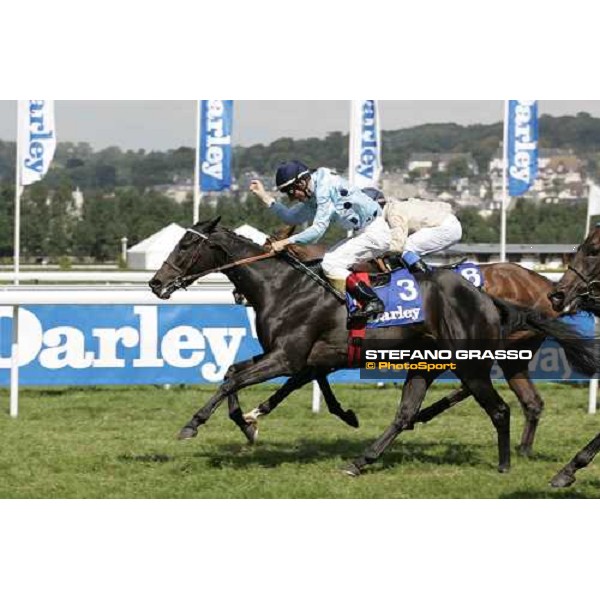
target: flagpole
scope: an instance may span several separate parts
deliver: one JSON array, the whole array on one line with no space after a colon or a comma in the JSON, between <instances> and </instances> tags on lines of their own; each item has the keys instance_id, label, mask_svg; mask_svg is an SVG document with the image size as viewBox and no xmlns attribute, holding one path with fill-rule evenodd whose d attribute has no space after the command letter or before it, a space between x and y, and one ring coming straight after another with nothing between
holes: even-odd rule
<instances>
[{"instance_id":1,"label":"flagpole","mask_svg":"<svg viewBox=\"0 0 600 600\"><path fill-rule=\"evenodd\" d=\"M201 101L196 100L196 148L195 157L194 180L193 209L193 224L197 223L199 219L199 208L201 196L200 185L200 135L201 131L200 104Z\"/></svg>"},{"instance_id":2,"label":"flagpole","mask_svg":"<svg viewBox=\"0 0 600 600\"><path fill-rule=\"evenodd\" d=\"M382 153L382 145L383 139L381 131L381 124L379 108L379 101L375 99L374 103L376 126L377 148L377 175L374 182L376 188L380 189L382 184L381 180L383 172Z\"/></svg>"},{"instance_id":3,"label":"flagpole","mask_svg":"<svg viewBox=\"0 0 600 600\"><path fill-rule=\"evenodd\" d=\"M16 147L15 176L15 184L14 227L14 272L13 281L14 285L19 285L20 249L20 203L22 191L22 188L20 184L20 169L19 165L20 161L20 140L21 134L20 129L21 127L19 115L18 115Z\"/></svg>"},{"instance_id":4,"label":"flagpole","mask_svg":"<svg viewBox=\"0 0 600 600\"><path fill-rule=\"evenodd\" d=\"M500 256L500 262L506 262L506 226L507 196L507 175L508 153L507 143L508 133L508 113L509 101L505 99L504 108L503 146L502 171L502 191L501 214Z\"/></svg>"},{"instance_id":5,"label":"flagpole","mask_svg":"<svg viewBox=\"0 0 600 600\"><path fill-rule=\"evenodd\" d=\"M589 379L588 394L588 414L595 414L597 409L598 377L597 375ZM583 239L587 238L590 225L590 221L592 214L592 206L591 197L593 190L593 183L589 180L589 185L586 222ZM597 321L597 317L594 317L594 330L596 327Z\"/></svg>"},{"instance_id":6,"label":"flagpole","mask_svg":"<svg viewBox=\"0 0 600 600\"><path fill-rule=\"evenodd\" d=\"M356 165L355 160L355 145L357 141L355 138L355 130L357 103L355 100L350 100L350 114L349 137L349 152L348 175L349 185L354 186L355 182L355 169ZM320 387L315 379L312 384L312 409L313 413L318 413L320 409L321 394ZM347 233L347 238L351 238L353 234L350 229Z\"/></svg>"},{"instance_id":7,"label":"flagpole","mask_svg":"<svg viewBox=\"0 0 600 600\"><path fill-rule=\"evenodd\" d=\"M588 188L587 214L585 226L583 239L586 239L588 234L590 222L592 206L591 208L591 196L593 188L592 187L593 183L589 179Z\"/></svg>"},{"instance_id":8,"label":"flagpole","mask_svg":"<svg viewBox=\"0 0 600 600\"><path fill-rule=\"evenodd\" d=\"M350 116L349 139L349 157L348 176L348 180L351 186L355 186L355 176L356 162L355 153L357 141L356 138L356 119L357 101L351 99ZM349 238L353 236L353 232L349 229L347 232L347 237Z\"/></svg>"},{"instance_id":9,"label":"flagpole","mask_svg":"<svg viewBox=\"0 0 600 600\"><path fill-rule=\"evenodd\" d=\"M356 101L352 100L350 102L351 106L350 115L349 142L349 183L354 186L355 178L355 147L356 143L355 134Z\"/></svg>"},{"instance_id":10,"label":"flagpole","mask_svg":"<svg viewBox=\"0 0 600 600\"><path fill-rule=\"evenodd\" d=\"M20 245L20 201L22 192L20 172L20 159L21 151L20 147L21 129L22 128L19 102L17 104L17 135L16 142L15 175L14 234L14 271L13 282L15 286L19 285ZM14 418L18 416L19 392L19 306L14 304L12 314L11 358L10 373L10 389L9 412L10 416Z\"/></svg>"}]
</instances>

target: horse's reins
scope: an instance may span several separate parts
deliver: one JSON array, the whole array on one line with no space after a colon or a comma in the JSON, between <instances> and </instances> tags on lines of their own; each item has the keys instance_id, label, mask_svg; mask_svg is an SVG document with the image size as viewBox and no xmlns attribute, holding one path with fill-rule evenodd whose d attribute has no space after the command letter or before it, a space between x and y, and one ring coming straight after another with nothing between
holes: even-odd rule
<instances>
[{"instance_id":1,"label":"horse's reins","mask_svg":"<svg viewBox=\"0 0 600 600\"><path fill-rule=\"evenodd\" d=\"M279 254L270 249L270 251L260 255L249 257L235 261L226 264L203 272L203 273L191 275L179 275L174 282L178 289L186 289L185 282L194 280L209 274L218 272L222 272L235 267L253 263L276 256ZM344 303L345 299L342 294L298 259L288 252L284 252L280 254L291 266L304 273L335 296L338 300ZM182 273L182 269L172 263L167 259L163 262L177 272ZM188 227L187 231L207 240L208 236Z\"/></svg>"},{"instance_id":2,"label":"horse's reins","mask_svg":"<svg viewBox=\"0 0 600 600\"><path fill-rule=\"evenodd\" d=\"M567 268L568 270L572 270L589 288L590 281L574 267L568 264Z\"/></svg>"},{"instance_id":3,"label":"horse's reins","mask_svg":"<svg viewBox=\"0 0 600 600\"><path fill-rule=\"evenodd\" d=\"M313 270L308 267L297 258L288 252L283 252L282 256L291 266L307 275L317 283L335 296L341 303L345 303L345 296L343 295L327 281L316 274Z\"/></svg>"},{"instance_id":4,"label":"horse's reins","mask_svg":"<svg viewBox=\"0 0 600 600\"><path fill-rule=\"evenodd\" d=\"M185 282L194 280L209 274L224 271L241 265L249 264L275 256L276 252L272 251L256 256L249 257L235 261L226 264L203 272L199 274L189 275L181 275L176 278L177 287L185 289ZM182 273L182 269L173 264L168 259L163 262L179 273ZM208 240L208 236L188 227L187 231L193 233L202 238Z\"/></svg>"}]
</instances>

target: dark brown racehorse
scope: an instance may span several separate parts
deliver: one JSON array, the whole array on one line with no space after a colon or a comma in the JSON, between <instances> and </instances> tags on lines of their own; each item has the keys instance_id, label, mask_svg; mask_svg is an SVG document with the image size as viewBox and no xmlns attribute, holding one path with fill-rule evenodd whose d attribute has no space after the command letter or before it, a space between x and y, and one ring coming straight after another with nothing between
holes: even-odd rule
<instances>
[{"instance_id":1,"label":"dark brown racehorse","mask_svg":"<svg viewBox=\"0 0 600 600\"><path fill-rule=\"evenodd\" d=\"M346 308L334 296L282 256L264 253L263 248L223 227L215 220L190 227L149 283L153 292L162 299L207 273L222 270L255 309L257 334L264 353L230 367L221 386L205 406L198 410L180 432L180 439L191 439L224 400L228 399L230 416L249 438L251 426L243 418L237 396L237 390L281 376L314 379L314 373L325 374L345 367L347 358ZM504 335L519 330L532 331L556 338L564 349L569 363L578 371L587 373L596 371L595 357L582 345L581 337L570 327L530 309L524 309L490 297L450 270L439 269L428 274L416 274L422 294L425 319L421 324L367 331L367 340L385 341L393 348L409 347L419 342L454 353L462 341L502 344ZM497 432L499 457L498 469L505 472L510 466L509 408L495 390L490 379L492 359L475 361L456 361L455 374L471 392L490 418ZM377 460L401 432L411 427L428 388L437 376L434 372L410 370L403 387L401 402L393 422L378 439L344 469L347 474L358 475L363 468Z\"/></svg>"},{"instance_id":2,"label":"dark brown racehorse","mask_svg":"<svg viewBox=\"0 0 600 600\"><path fill-rule=\"evenodd\" d=\"M550 297L553 307L556 311L573 312L580 310L588 310L600 318L600 225L596 225L590 232L583 243L579 246L567 270L556 286ZM572 458L554 477L551 482L551 486L560 488L569 486L575 482L575 475L576 471L587 466L600 450L600 434L599 434Z\"/></svg>"},{"instance_id":3,"label":"dark brown racehorse","mask_svg":"<svg viewBox=\"0 0 600 600\"><path fill-rule=\"evenodd\" d=\"M490 295L505 300L522 307L534 309L551 318L557 317L559 313L554 310L548 297L553 288L553 283L538 273L512 263L493 263L480 266L484 280L484 291ZM527 361L506 361L499 363L509 386L519 400L525 419L524 427L518 452L525 456L531 455L535 434L544 405L541 396L529 376ZM415 418L415 423L425 423L454 405L472 395L467 388L463 386L430 406L420 411ZM317 379L329 411L354 427L358 426L358 421L353 411L345 411L335 396L325 375ZM245 414L245 418L255 423L257 419L268 414L290 394L296 387L286 384L259 406ZM513 333L509 338L514 348L536 352L544 340L544 336L538 333L521 331ZM292 251L302 261L309 262L321 259L327 247L320 245L293 246ZM276 234L272 239L280 239L291 236L291 229L284 229ZM373 263L355 266L357 270L372 271L378 269Z\"/></svg>"}]
</instances>

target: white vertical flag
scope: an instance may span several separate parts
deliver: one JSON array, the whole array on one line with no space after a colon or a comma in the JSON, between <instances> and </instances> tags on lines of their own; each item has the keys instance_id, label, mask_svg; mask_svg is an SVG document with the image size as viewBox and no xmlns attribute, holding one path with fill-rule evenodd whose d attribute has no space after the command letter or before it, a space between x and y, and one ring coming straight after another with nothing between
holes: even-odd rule
<instances>
[{"instance_id":1,"label":"white vertical flag","mask_svg":"<svg viewBox=\"0 0 600 600\"><path fill-rule=\"evenodd\" d=\"M41 180L48 170L56 148L56 141L54 117L54 100L23 100L18 102L18 160L19 185L25 186L35 182Z\"/></svg>"},{"instance_id":2,"label":"white vertical flag","mask_svg":"<svg viewBox=\"0 0 600 600\"><path fill-rule=\"evenodd\" d=\"M505 104L504 118L503 173L500 242L500 262L506 262L506 213L508 206L508 196L512 197L524 195L533 184L538 172L538 106L536 100L507 100Z\"/></svg>"},{"instance_id":3,"label":"white vertical flag","mask_svg":"<svg viewBox=\"0 0 600 600\"><path fill-rule=\"evenodd\" d=\"M54 100L19 100L18 104L17 125L17 142L15 180L14 241L14 284L19 285L20 249L20 201L23 187L42 179L47 172L56 148L56 140L54 118ZM19 345L19 308L16 304L13 308L13 315L11 360L10 415L15 418L18 414Z\"/></svg>"},{"instance_id":4,"label":"white vertical flag","mask_svg":"<svg viewBox=\"0 0 600 600\"><path fill-rule=\"evenodd\" d=\"M352 184L362 188L367 187L377 187L382 168L381 159L381 140L377 101L373 100L352 101L351 108L349 180Z\"/></svg>"},{"instance_id":5,"label":"white vertical flag","mask_svg":"<svg viewBox=\"0 0 600 600\"><path fill-rule=\"evenodd\" d=\"M584 233L584 237L587 237L588 232L590 223L590 218L595 215L600 215L600 187L593 183L594 182L589 181L589 189L587 209L586 228Z\"/></svg>"}]
</instances>

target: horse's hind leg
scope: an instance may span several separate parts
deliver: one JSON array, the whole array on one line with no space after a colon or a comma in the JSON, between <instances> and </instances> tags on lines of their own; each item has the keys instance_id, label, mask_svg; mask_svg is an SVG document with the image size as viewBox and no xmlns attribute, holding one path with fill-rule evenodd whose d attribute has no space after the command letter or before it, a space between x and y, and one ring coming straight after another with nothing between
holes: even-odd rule
<instances>
[{"instance_id":1,"label":"horse's hind leg","mask_svg":"<svg viewBox=\"0 0 600 600\"><path fill-rule=\"evenodd\" d=\"M354 411L350 409L344 410L332 390L326 376L321 376L316 378L318 384L324 397L325 402L330 413L338 417L348 425L357 428L359 427L359 421Z\"/></svg>"},{"instance_id":2,"label":"horse's hind leg","mask_svg":"<svg viewBox=\"0 0 600 600\"><path fill-rule=\"evenodd\" d=\"M501 472L507 472L510 468L510 408L504 401L494 388L490 379L485 380L480 376L471 376L469 379L461 375L461 379L471 390L476 400L486 412L492 421L497 433L499 458L498 469Z\"/></svg>"},{"instance_id":3,"label":"horse's hind leg","mask_svg":"<svg viewBox=\"0 0 600 600\"><path fill-rule=\"evenodd\" d=\"M354 427L358 427L359 423L355 413L351 410L344 410L335 395L329 384L326 374L318 375L319 371L312 369L308 369L291 378L269 398L258 406L244 415L244 418L251 423L256 423L259 418L268 414L274 409L291 393L314 379L316 380L323 394L326 405L330 413L338 417L348 425Z\"/></svg>"},{"instance_id":4,"label":"horse's hind leg","mask_svg":"<svg viewBox=\"0 0 600 600\"><path fill-rule=\"evenodd\" d=\"M573 459L556 474L551 481L552 487L559 488L567 487L575 482L575 475L576 471L587 466L600 450L600 433L597 436L575 455Z\"/></svg>"},{"instance_id":5,"label":"horse's hind leg","mask_svg":"<svg viewBox=\"0 0 600 600\"><path fill-rule=\"evenodd\" d=\"M532 381L529 377L529 361L523 360L516 361L499 361L498 363L503 372L509 386L518 399L524 415L525 421L520 444L517 448L518 453L523 456L530 456L538 424L544 405L543 401ZM532 342L515 346L519 349L531 350L534 354L539 349L540 343L538 339Z\"/></svg>"},{"instance_id":6,"label":"horse's hind leg","mask_svg":"<svg viewBox=\"0 0 600 600\"><path fill-rule=\"evenodd\" d=\"M375 462L392 443L401 431L410 428L424 398L427 390L436 376L429 373L413 374L417 371L409 371L402 392L401 401L394 419L392 423L380 437L360 456L343 468L344 473L357 477L366 466Z\"/></svg>"},{"instance_id":7,"label":"horse's hind leg","mask_svg":"<svg viewBox=\"0 0 600 600\"><path fill-rule=\"evenodd\" d=\"M255 408L243 415L245 420L252 423L256 423L259 418L268 414L278 406L287 396L313 379L315 375L312 369L307 368L291 377L273 394L265 401Z\"/></svg>"},{"instance_id":8,"label":"horse's hind leg","mask_svg":"<svg viewBox=\"0 0 600 600\"><path fill-rule=\"evenodd\" d=\"M426 423L430 421L438 415L444 412L453 406L471 396L471 392L464 385L431 405L419 411L414 420L414 423Z\"/></svg>"},{"instance_id":9,"label":"horse's hind leg","mask_svg":"<svg viewBox=\"0 0 600 600\"><path fill-rule=\"evenodd\" d=\"M534 439L544 405L543 401L537 390L529 377L526 370L508 379L507 383L518 398L525 417L525 422L520 444L517 449L518 453L523 456L531 456Z\"/></svg>"}]
</instances>

